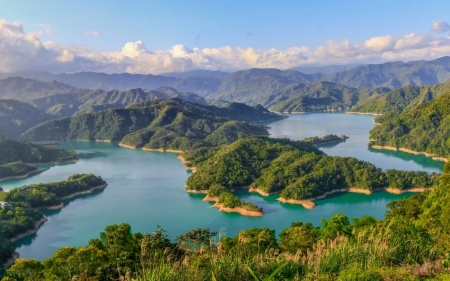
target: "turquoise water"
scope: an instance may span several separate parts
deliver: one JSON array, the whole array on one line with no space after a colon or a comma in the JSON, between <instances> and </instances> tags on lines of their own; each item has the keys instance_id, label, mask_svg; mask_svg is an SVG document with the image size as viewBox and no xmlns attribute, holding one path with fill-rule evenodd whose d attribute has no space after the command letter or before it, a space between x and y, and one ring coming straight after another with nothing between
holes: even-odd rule
<instances>
[{"instance_id":1,"label":"turquoise water","mask_svg":"<svg viewBox=\"0 0 450 281\"><path fill-rule=\"evenodd\" d=\"M60 181L75 173L93 173L102 176L109 184L107 188L94 194L81 196L67 201L65 207L60 210L45 211L45 216L49 219L36 234L18 241L18 251L22 257L37 258L41 260L51 255L58 248L69 245L76 246L86 245L91 238L98 237L107 225L126 222L131 224L134 231L151 232L160 224L173 238L194 228L209 228L214 231L225 230L228 235L232 236L242 229L268 226L278 232L290 225L294 221L310 221L319 226L321 219L342 212L350 217L360 217L366 214L382 219L388 202L411 195L395 195L384 192L377 192L371 195L343 193L316 201L317 207L311 211L297 205L282 204L275 200L277 196L263 197L240 190L237 194L246 201L255 203L264 208L266 214L262 217L246 217L235 214L222 213L210 207L212 203L202 201L203 195L192 195L185 192L184 185L190 173L185 171L182 164L174 153L147 152L122 148L116 144L88 142L63 142L60 146L82 152L82 158L75 164L47 165L48 170L30 178L17 181L4 182L0 185L6 190L23 185L42 182ZM309 114L292 116L288 119L270 123L272 136L287 137L301 139L307 136L322 135L333 133L347 135L351 138L344 143L321 148L330 155L352 156L372 162L383 168L416 169L431 171L440 171L443 163L430 161L426 158L405 154L367 150L368 132L372 126L372 117L340 114Z\"/></svg>"}]
</instances>

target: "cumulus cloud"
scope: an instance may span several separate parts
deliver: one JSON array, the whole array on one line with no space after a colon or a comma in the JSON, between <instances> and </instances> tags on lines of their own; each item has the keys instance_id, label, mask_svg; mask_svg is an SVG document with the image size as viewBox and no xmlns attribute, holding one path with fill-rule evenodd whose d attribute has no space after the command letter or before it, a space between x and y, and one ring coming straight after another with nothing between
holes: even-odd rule
<instances>
[{"instance_id":1,"label":"cumulus cloud","mask_svg":"<svg viewBox=\"0 0 450 281\"><path fill-rule=\"evenodd\" d=\"M100 34L100 32L96 30L90 30L85 32L84 31L83 36L99 36Z\"/></svg>"},{"instance_id":2,"label":"cumulus cloud","mask_svg":"<svg viewBox=\"0 0 450 281\"><path fill-rule=\"evenodd\" d=\"M340 41L327 40L321 47L313 49L303 46L299 46L281 50L273 48L265 49L234 47L227 46L212 48L189 48L181 43L167 50L150 51L142 41L126 42L120 50L113 52L99 52L90 46L77 46L57 43L52 41L42 42L38 34L34 33L25 33L21 24L15 22L11 23L0 20L0 72L32 71L66 72L88 71L144 73L150 73L155 74L174 71L185 71L195 69L224 70L230 71L251 68L279 68L284 69L296 66L308 65L380 63L387 61L402 60L432 59L450 54L450 38L437 34L423 34L419 35L412 33L401 36L386 35L369 38L362 43L356 44L347 39ZM441 25L438 30L446 29Z\"/></svg>"},{"instance_id":3,"label":"cumulus cloud","mask_svg":"<svg viewBox=\"0 0 450 281\"><path fill-rule=\"evenodd\" d=\"M436 20L438 21L432 21L432 30L439 33L450 31L450 27L449 23L446 22L441 20Z\"/></svg>"}]
</instances>

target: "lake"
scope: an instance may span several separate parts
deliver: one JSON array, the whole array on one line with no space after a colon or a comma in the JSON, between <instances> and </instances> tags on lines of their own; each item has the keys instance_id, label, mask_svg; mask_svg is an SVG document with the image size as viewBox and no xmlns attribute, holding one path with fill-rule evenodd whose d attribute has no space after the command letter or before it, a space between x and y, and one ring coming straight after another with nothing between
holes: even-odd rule
<instances>
[{"instance_id":1,"label":"lake","mask_svg":"<svg viewBox=\"0 0 450 281\"><path fill-rule=\"evenodd\" d=\"M310 221L319 226L321 218L328 218L340 211L350 217L360 217L366 214L382 219L388 203L412 194L394 195L383 191L369 195L349 193L335 194L328 198L316 201L317 207L309 211L298 205L282 204L275 200L277 196L264 197L241 190L236 193L246 201L254 203L264 208L266 214L262 217L246 217L235 214L223 213L210 207L212 203L202 201L203 195L193 195L185 192L184 185L190 173L185 171L183 165L174 153L147 152L122 148L113 143L91 142L61 142L62 147L82 152L80 161L75 164L47 165L48 170L30 178L17 181L4 182L0 185L6 190L23 185L43 182L60 181L75 173L93 173L100 176L108 182L108 187L102 191L70 199L62 209L44 211L45 216L49 219L36 234L17 241L18 251L22 257L43 259L52 255L55 250L66 245L79 246L86 245L91 238L97 238L107 225L126 222L131 224L134 231L151 233L160 224L172 238L195 228L208 228L232 236L242 229L267 226L279 232L295 221ZM272 137L289 137L293 139L301 139L311 136L321 136L332 133L339 135L344 134L350 137L346 142L320 148L329 155L351 156L371 162L384 169L392 168L411 170L424 170L430 172L441 172L444 162L437 162L423 156L417 156L399 152L372 150L367 150L368 132L373 126L373 116L338 113L317 113L313 114L292 115L287 119L267 123Z\"/></svg>"}]
</instances>

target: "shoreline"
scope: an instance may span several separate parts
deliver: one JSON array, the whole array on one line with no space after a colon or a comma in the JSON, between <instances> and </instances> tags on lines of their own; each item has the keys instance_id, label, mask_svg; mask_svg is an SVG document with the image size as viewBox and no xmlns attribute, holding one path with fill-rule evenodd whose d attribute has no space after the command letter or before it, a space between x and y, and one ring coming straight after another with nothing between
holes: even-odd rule
<instances>
[{"instance_id":1,"label":"shoreline","mask_svg":"<svg viewBox=\"0 0 450 281\"><path fill-rule=\"evenodd\" d=\"M369 149L371 148L375 149L384 150L399 151L416 155L423 155L427 157L432 158L432 160L437 161L447 162L450 160L448 159L443 157L437 156L434 154L423 152L414 151L409 149L403 148L398 148L390 146L383 146L377 145L373 145L368 147Z\"/></svg>"},{"instance_id":2,"label":"shoreline","mask_svg":"<svg viewBox=\"0 0 450 281\"><path fill-rule=\"evenodd\" d=\"M347 110L346 114L352 114L367 115L382 116L383 114L371 112L348 112Z\"/></svg>"},{"instance_id":3,"label":"shoreline","mask_svg":"<svg viewBox=\"0 0 450 281\"><path fill-rule=\"evenodd\" d=\"M24 179L40 173L45 171L49 169L46 168L41 168L43 169L39 169L32 171L31 171L23 175L13 176L8 177L4 178L0 178L0 182L3 182L11 180L15 180Z\"/></svg>"},{"instance_id":4,"label":"shoreline","mask_svg":"<svg viewBox=\"0 0 450 281\"><path fill-rule=\"evenodd\" d=\"M214 197L206 196L202 201L210 202L214 202L216 203L209 208L215 208L220 209L218 210L222 212L235 213L239 213L240 215L254 217L259 217L264 215L263 211L260 212L256 211L249 211L242 208L238 207L233 208L225 207L220 203L218 203L219 198L218 197Z\"/></svg>"},{"instance_id":5,"label":"shoreline","mask_svg":"<svg viewBox=\"0 0 450 281\"><path fill-rule=\"evenodd\" d=\"M103 189L108 185L106 182L105 184L93 187L87 190L74 193L73 194L62 197L61 200L65 200L73 198L77 196L82 195L90 194L96 190ZM64 202L62 202L58 205L51 206L45 207L36 208L40 210L43 209L57 210L62 208L65 206Z\"/></svg>"},{"instance_id":6,"label":"shoreline","mask_svg":"<svg viewBox=\"0 0 450 281\"><path fill-rule=\"evenodd\" d=\"M266 197L272 195L278 194L282 191L266 192L257 188L252 188L250 187L248 191L252 193L257 193L261 195L261 196L265 196Z\"/></svg>"},{"instance_id":7,"label":"shoreline","mask_svg":"<svg viewBox=\"0 0 450 281\"><path fill-rule=\"evenodd\" d=\"M307 209L312 209L317 205L313 202L314 200L325 199L329 195L336 193L343 193L347 192L352 193L358 193L367 195L371 195L375 192L381 191L385 191L392 194L401 194L409 192L415 192L420 193L432 188L419 188L399 189L388 187L383 187L381 188L375 188L371 190L358 188L348 188L338 189L326 192L324 194L304 199L288 199L280 197L276 199L278 201L282 203L295 204L301 205Z\"/></svg>"},{"instance_id":8,"label":"shoreline","mask_svg":"<svg viewBox=\"0 0 450 281\"><path fill-rule=\"evenodd\" d=\"M34 234L38 231L42 224L43 224L49 220L45 217L42 217L42 218L35 222L34 226L33 228L26 231L15 236L9 239L13 242L15 242L30 235Z\"/></svg>"}]
</instances>

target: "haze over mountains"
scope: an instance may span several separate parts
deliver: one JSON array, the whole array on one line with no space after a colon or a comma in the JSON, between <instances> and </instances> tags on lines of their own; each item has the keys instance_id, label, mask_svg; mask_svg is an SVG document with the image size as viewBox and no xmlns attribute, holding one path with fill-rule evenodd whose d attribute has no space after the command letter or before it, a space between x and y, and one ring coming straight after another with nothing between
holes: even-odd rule
<instances>
[{"instance_id":1,"label":"haze over mountains","mask_svg":"<svg viewBox=\"0 0 450 281\"><path fill-rule=\"evenodd\" d=\"M435 85L450 80L450 57L444 57L430 61L395 62L357 66L333 66L304 69L314 74L308 74L293 70L265 69L250 69L229 73L220 71L198 70L180 73L168 73L164 75L116 74L85 72L70 74L56 74L32 72L22 73L0 73L0 95L0 106L0 129L5 136L16 137L31 127L50 119L101 111L113 108L122 108L132 104L159 99L178 98L203 105L209 104L221 107L230 102L238 102L254 105L259 104L276 112L300 112L331 111L349 109L353 107L352 111L381 112L394 109L401 110L434 99L447 91L449 84ZM314 73L316 69L326 73Z\"/></svg>"}]
</instances>

